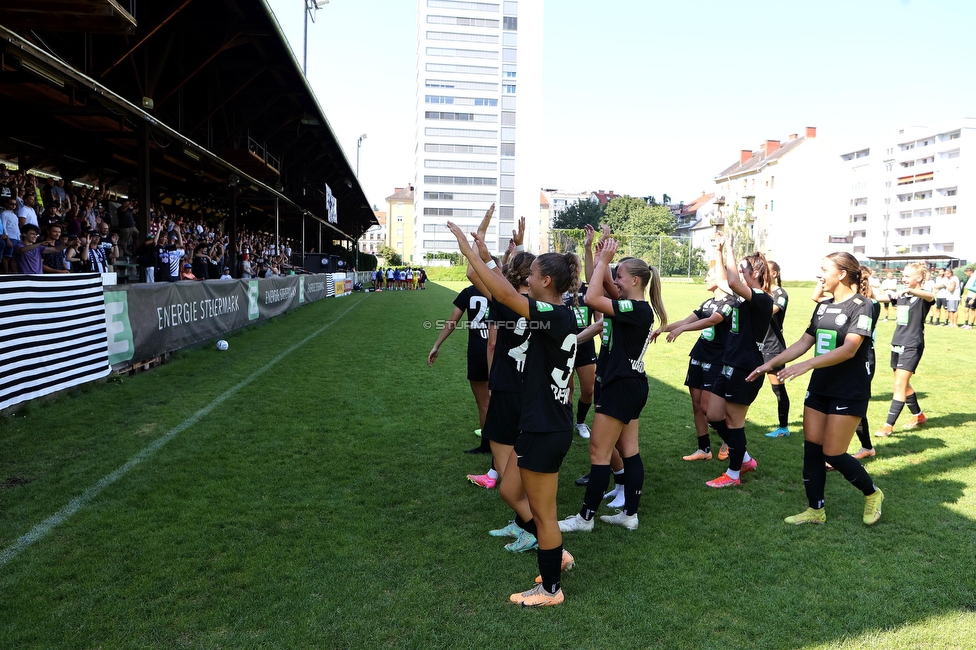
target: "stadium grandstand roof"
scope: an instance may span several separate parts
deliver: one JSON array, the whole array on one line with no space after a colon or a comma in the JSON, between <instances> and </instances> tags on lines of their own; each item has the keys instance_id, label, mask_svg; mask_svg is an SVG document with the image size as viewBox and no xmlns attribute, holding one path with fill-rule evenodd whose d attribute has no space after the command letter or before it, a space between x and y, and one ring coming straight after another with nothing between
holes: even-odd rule
<instances>
[{"instance_id":1,"label":"stadium grandstand roof","mask_svg":"<svg viewBox=\"0 0 976 650\"><path fill-rule=\"evenodd\" d=\"M0 112L5 118L0 131L0 158L72 181L93 183L99 178L123 194L190 208L208 218L226 215L235 186L238 220L258 228L272 220L277 202L280 219L293 230L314 219L333 229L334 238L355 240L375 222L374 214L354 173L266 0L6 0L0 7ZM329 185L337 207L337 221L329 225L325 186Z\"/></svg>"}]
</instances>

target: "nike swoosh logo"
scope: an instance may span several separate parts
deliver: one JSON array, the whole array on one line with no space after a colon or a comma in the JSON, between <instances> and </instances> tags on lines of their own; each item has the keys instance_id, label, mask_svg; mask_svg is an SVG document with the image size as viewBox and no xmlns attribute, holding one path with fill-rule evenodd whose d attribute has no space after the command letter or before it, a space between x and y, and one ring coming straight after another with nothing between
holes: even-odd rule
<instances>
[{"instance_id":1,"label":"nike swoosh logo","mask_svg":"<svg viewBox=\"0 0 976 650\"><path fill-rule=\"evenodd\" d=\"M842 407L838 406L834 408L839 411L841 410L845 410L849 407L846 406Z\"/></svg>"}]
</instances>

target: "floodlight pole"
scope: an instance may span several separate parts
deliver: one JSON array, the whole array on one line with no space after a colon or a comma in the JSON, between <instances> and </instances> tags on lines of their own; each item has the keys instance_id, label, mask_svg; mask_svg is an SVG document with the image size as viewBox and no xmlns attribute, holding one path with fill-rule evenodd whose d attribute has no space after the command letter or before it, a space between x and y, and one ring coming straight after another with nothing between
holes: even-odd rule
<instances>
[{"instance_id":1,"label":"floodlight pole","mask_svg":"<svg viewBox=\"0 0 976 650\"><path fill-rule=\"evenodd\" d=\"M303 75L307 77L307 42L309 17L314 24L315 18L314 12L330 2L328 0L303 0L305 5L304 26L303 53Z\"/></svg>"},{"instance_id":2,"label":"floodlight pole","mask_svg":"<svg viewBox=\"0 0 976 650\"><path fill-rule=\"evenodd\" d=\"M357 181L359 177L360 150L363 140L367 138L367 134L365 133L358 137L357 144L357 152L356 173Z\"/></svg>"}]
</instances>

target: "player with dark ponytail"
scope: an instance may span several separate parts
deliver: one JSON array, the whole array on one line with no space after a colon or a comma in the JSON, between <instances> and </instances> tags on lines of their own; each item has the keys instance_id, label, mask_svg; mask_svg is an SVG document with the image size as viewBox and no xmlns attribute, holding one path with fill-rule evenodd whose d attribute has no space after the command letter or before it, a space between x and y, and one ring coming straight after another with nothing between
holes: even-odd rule
<instances>
[{"instance_id":1,"label":"player with dark ponytail","mask_svg":"<svg viewBox=\"0 0 976 650\"><path fill-rule=\"evenodd\" d=\"M770 275L774 283L771 287L771 293L773 300L773 313L767 333L763 343L763 360L768 361L786 349L786 345L783 333L783 325L786 313L789 297L786 291L782 287L780 265L774 261L767 261ZM777 378L776 374L780 368L775 368L768 375L770 386L777 400L778 422L778 427L765 435L768 437L787 437L791 434L788 428L790 403L786 385Z\"/></svg>"},{"instance_id":2,"label":"player with dark ponytail","mask_svg":"<svg viewBox=\"0 0 976 650\"><path fill-rule=\"evenodd\" d=\"M790 381L813 369L804 405L804 446L803 479L809 507L801 513L785 518L787 524L823 524L826 520L824 502L827 462L865 495L863 523L871 526L881 517L884 494L875 485L863 466L847 452L858 423L866 414L870 393L871 376L869 358L873 326L879 313L862 292L871 291L856 259L848 253L833 253L823 258L819 280L823 287L832 297L819 303L814 311L809 326L801 339L770 361L756 368L749 376L749 381L760 379L774 367L795 360L814 347L814 358L781 369L778 374L782 381Z\"/></svg>"},{"instance_id":3,"label":"player with dark ponytail","mask_svg":"<svg viewBox=\"0 0 976 650\"><path fill-rule=\"evenodd\" d=\"M717 478L705 483L708 487L721 488L740 485L740 474L756 470L757 462L746 450L745 420L749 407L758 395L762 382L747 382L746 378L752 369L762 364L763 360L760 346L768 331L773 309L773 298L769 295L771 276L764 255L758 252L736 263L732 241L727 247L724 232L716 235L717 251L716 268L718 284L726 283L739 298L733 309L730 332L723 358L723 369L714 386L706 417L709 424L728 446L729 469ZM728 251L728 260L726 264L726 247Z\"/></svg>"},{"instance_id":4,"label":"player with dark ponytail","mask_svg":"<svg viewBox=\"0 0 976 650\"><path fill-rule=\"evenodd\" d=\"M481 254L473 249L462 231L451 221L446 224L457 239L460 250L495 299L526 319L529 325L529 336L523 349L510 351L523 376L522 407L518 425L520 432L506 470L506 478L516 466L524 492L517 500L506 495L507 478L502 481L502 496L537 537L539 576L537 584L529 590L512 594L509 601L526 606L543 606L556 605L564 601L560 573L573 565L574 559L563 548L556 512L556 500L559 468L572 443L574 419L570 402L569 379L573 369L577 345L575 316L562 303L562 294L574 288L580 273L578 258L571 254L546 253L536 258L527 279L528 295L523 295L482 261ZM484 246L483 240L476 233L473 237L479 250Z\"/></svg>"}]
</instances>

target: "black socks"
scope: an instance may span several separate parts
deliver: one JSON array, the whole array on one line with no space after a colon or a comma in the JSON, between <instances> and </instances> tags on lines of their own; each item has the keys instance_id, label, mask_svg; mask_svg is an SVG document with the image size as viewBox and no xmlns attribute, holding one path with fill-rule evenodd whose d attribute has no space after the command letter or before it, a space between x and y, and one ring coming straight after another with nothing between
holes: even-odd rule
<instances>
[{"instance_id":1,"label":"black socks","mask_svg":"<svg viewBox=\"0 0 976 650\"><path fill-rule=\"evenodd\" d=\"M905 405L905 402L892 399L886 423L886 424L893 427Z\"/></svg>"},{"instance_id":2,"label":"black socks","mask_svg":"<svg viewBox=\"0 0 976 650\"><path fill-rule=\"evenodd\" d=\"M917 415L921 413L921 409L918 403L917 398L917 393L914 392L906 396L905 404L907 405L912 415Z\"/></svg>"},{"instance_id":3,"label":"black socks","mask_svg":"<svg viewBox=\"0 0 976 650\"><path fill-rule=\"evenodd\" d=\"M825 456L826 462L830 463L835 469L843 475L846 479L866 496L874 493L875 489L873 482L863 466L849 454L845 454L834 456Z\"/></svg>"},{"instance_id":4,"label":"black socks","mask_svg":"<svg viewBox=\"0 0 976 650\"><path fill-rule=\"evenodd\" d=\"M790 402L785 384L771 384L771 388L778 401L778 407L779 427L786 428L788 425Z\"/></svg>"},{"instance_id":5,"label":"black socks","mask_svg":"<svg viewBox=\"0 0 976 650\"><path fill-rule=\"evenodd\" d=\"M746 450L746 444L745 427L733 429L729 427L728 432L728 438L727 442L729 449L729 469L735 471L739 471L741 467Z\"/></svg>"},{"instance_id":6,"label":"black socks","mask_svg":"<svg viewBox=\"0 0 976 650\"><path fill-rule=\"evenodd\" d=\"M858 438L863 449L872 449L870 430L867 418L863 417L860 421L857 427L856 432Z\"/></svg>"},{"instance_id":7,"label":"black socks","mask_svg":"<svg viewBox=\"0 0 976 650\"><path fill-rule=\"evenodd\" d=\"M624 480L625 500L624 513L628 515L633 515L637 514L641 498L643 484L645 476L645 470L639 453L623 459L624 469Z\"/></svg>"},{"instance_id":8,"label":"black socks","mask_svg":"<svg viewBox=\"0 0 976 650\"><path fill-rule=\"evenodd\" d=\"M808 499L809 507L816 509L824 508L824 497L826 476L825 459L822 446L808 441L804 441L803 471L802 472L804 487Z\"/></svg>"},{"instance_id":9,"label":"black socks","mask_svg":"<svg viewBox=\"0 0 976 650\"><path fill-rule=\"evenodd\" d=\"M729 429L724 418L717 421L708 421L708 425L718 433L723 442L727 444L728 442Z\"/></svg>"},{"instance_id":10,"label":"black socks","mask_svg":"<svg viewBox=\"0 0 976 650\"><path fill-rule=\"evenodd\" d=\"M589 522L593 518L602 500L608 484L611 471L610 465L591 465L591 468L582 507L578 514Z\"/></svg>"},{"instance_id":11,"label":"black socks","mask_svg":"<svg viewBox=\"0 0 976 650\"><path fill-rule=\"evenodd\" d=\"M561 566L563 546L561 545L553 549L539 549L537 553L537 558L540 575L544 589L551 594L554 593L560 589Z\"/></svg>"},{"instance_id":12,"label":"black socks","mask_svg":"<svg viewBox=\"0 0 976 650\"><path fill-rule=\"evenodd\" d=\"M580 400L577 401L577 405L576 424L583 424L588 413L592 403L586 403Z\"/></svg>"},{"instance_id":13,"label":"black socks","mask_svg":"<svg viewBox=\"0 0 976 650\"><path fill-rule=\"evenodd\" d=\"M527 532L535 536L537 535L537 528L533 518L527 521L521 519L521 517L516 514L515 520L515 524Z\"/></svg>"}]
</instances>

